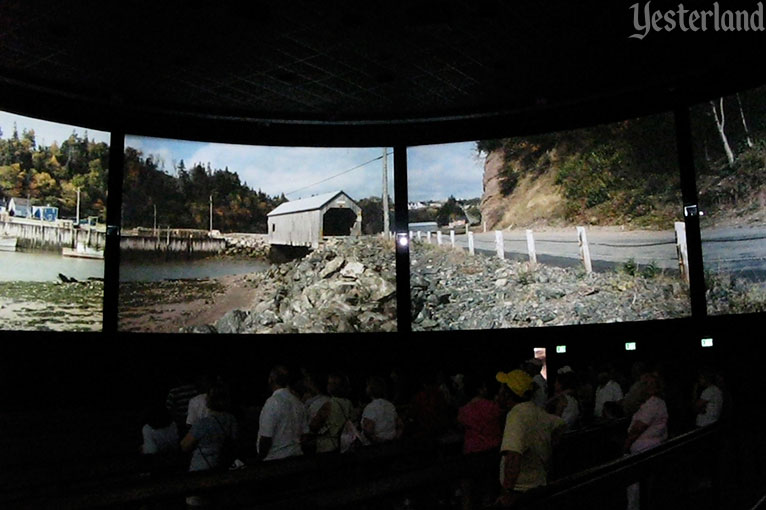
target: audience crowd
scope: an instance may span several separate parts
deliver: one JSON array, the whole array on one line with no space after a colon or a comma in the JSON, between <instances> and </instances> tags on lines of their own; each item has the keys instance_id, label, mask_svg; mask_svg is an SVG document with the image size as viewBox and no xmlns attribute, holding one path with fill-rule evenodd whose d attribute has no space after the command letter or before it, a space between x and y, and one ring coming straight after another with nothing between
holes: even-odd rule
<instances>
[{"instance_id":1,"label":"audience crowd","mask_svg":"<svg viewBox=\"0 0 766 510\"><path fill-rule=\"evenodd\" d=\"M180 380L168 390L165 402L154 402L148 409L142 431L141 453L157 459L188 454L188 471L227 470L304 455L331 455L403 440L421 442L459 436L462 440L462 453L467 456L497 451L498 464L488 471L467 473L456 492L464 509L492 505L511 508L524 492L549 482L552 452L565 433L598 427L624 418L624 454L629 455L645 451L690 428L710 426L725 416L729 404L722 375L707 367L700 370L692 388L669 384L675 376L667 364L633 363L629 379L611 362L597 368L565 365L549 372L543 356L500 368L507 371L473 371L449 376L443 371L409 371L396 368L386 375L374 374L353 379L341 372L304 370L277 364L262 381L267 397L260 406L246 404L246 399L234 398L231 385L220 374L204 374L194 384ZM628 508L637 508L638 485L628 488ZM210 505L206 499L191 495L187 500L189 507Z\"/></svg>"}]
</instances>

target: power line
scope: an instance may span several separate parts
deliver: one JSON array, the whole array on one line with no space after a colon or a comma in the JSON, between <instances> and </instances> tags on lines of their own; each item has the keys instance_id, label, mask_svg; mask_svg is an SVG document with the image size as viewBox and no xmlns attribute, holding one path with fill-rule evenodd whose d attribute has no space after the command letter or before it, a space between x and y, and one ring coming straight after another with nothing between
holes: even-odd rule
<instances>
[{"instance_id":1,"label":"power line","mask_svg":"<svg viewBox=\"0 0 766 510\"><path fill-rule=\"evenodd\" d=\"M345 174L365 166L376 161L380 160L384 157L381 155L354 167L311 184L283 194L286 196L290 195L309 188L314 186L328 181L337 177ZM386 156L393 154L393 152L387 152Z\"/></svg>"}]
</instances>

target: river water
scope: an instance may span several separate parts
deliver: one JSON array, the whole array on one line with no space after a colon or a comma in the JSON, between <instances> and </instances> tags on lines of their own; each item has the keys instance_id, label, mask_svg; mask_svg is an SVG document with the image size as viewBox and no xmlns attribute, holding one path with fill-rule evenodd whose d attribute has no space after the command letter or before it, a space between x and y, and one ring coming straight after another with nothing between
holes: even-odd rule
<instances>
[{"instance_id":1,"label":"river water","mask_svg":"<svg viewBox=\"0 0 766 510\"><path fill-rule=\"evenodd\" d=\"M44 251L18 252L0 252L0 281L57 281L59 273L82 280L92 277L104 278L104 261L100 260L64 257L56 253ZM222 276L264 271L269 267L268 263L262 261L212 258L192 261L142 262L125 261L120 264L120 281L158 281L166 279L183 279L214 278Z\"/></svg>"},{"instance_id":2,"label":"river water","mask_svg":"<svg viewBox=\"0 0 766 510\"><path fill-rule=\"evenodd\" d=\"M168 279L183 279L214 278L223 276L265 271L269 267L268 263L250 259L244 260L212 258L188 261L143 262L120 262L120 281L158 281Z\"/></svg>"},{"instance_id":3,"label":"river water","mask_svg":"<svg viewBox=\"0 0 766 510\"><path fill-rule=\"evenodd\" d=\"M81 280L91 277L104 278L104 260L64 257L53 252L39 251L17 252L0 252L0 281L57 281L59 273Z\"/></svg>"}]
</instances>

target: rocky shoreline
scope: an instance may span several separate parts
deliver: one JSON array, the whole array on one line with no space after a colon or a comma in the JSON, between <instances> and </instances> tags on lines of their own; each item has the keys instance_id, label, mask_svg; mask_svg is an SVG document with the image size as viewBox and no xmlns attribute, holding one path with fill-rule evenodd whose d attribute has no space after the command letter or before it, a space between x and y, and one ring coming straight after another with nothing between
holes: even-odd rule
<instances>
[{"instance_id":1,"label":"rocky shoreline","mask_svg":"<svg viewBox=\"0 0 766 510\"><path fill-rule=\"evenodd\" d=\"M264 272L248 276L248 286L259 288L258 296L248 308L231 310L214 324L181 329L185 332L212 333L313 333L390 332L396 330L396 284L394 247L392 241L368 237L364 238L339 238L331 240L301 259L273 266Z\"/></svg>"},{"instance_id":2,"label":"rocky shoreline","mask_svg":"<svg viewBox=\"0 0 766 510\"><path fill-rule=\"evenodd\" d=\"M617 322L673 318L689 316L691 311L688 287L676 277L662 275L634 276L623 272L585 273L582 269L564 268L540 265L532 272L527 263L484 256L471 256L460 250L417 243L411 250L411 278L413 331L505 328Z\"/></svg>"}]
</instances>

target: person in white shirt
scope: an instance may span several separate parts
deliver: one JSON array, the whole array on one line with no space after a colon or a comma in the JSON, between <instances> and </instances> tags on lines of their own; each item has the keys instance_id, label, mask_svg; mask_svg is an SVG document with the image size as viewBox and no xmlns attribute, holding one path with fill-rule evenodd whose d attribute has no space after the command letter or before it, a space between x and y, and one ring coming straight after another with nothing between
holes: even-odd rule
<instances>
[{"instance_id":1,"label":"person in white shirt","mask_svg":"<svg viewBox=\"0 0 766 510\"><path fill-rule=\"evenodd\" d=\"M202 418L209 416L209 410L207 406L207 392L211 385L216 378L211 376L208 374L203 374L198 381L198 386L201 392L189 400L186 419L186 424L189 428Z\"/></svg>"},{"instance_id":2,"label":"person in white shirt","mask_svg":"<svg viewBox=\"0 0 766 510\"><path fill-rule=\"evenodd\" d=\"M398 416L395 406L389 401L384 398L386 394L386 387L384 379L377 376L373 376L368 379L367 388L367 395L371 398L371 402L364 408L361 422L362 430L366 438L372 443L380 443L390 441L400 437L402 429L402 423Z\"/></svg>"},{"instance_id":3,"label":"person in white shirt","mask_svg":"<svg viewBox=\"0 0 766 510\"><path fill-rule=\"evenodd\" d=\"M169 412L164 406L158 405L154 405L148 410L145 423L142 429L143 442L141 448L141 453L148 455L173 453L178 451L179 447L179 436L177 426Z\"/></svg>"},{"instance_id":4,"label":"person in white shirt","mask_svg":"<svg viewBox=\"0 0 766 510\"><path fill-rule=\"evenodd\" d=\"M605 372L598 373L598 380L599 384L596 390L595 394L594 417L599 418L604 417L604 405L608 402L618 402L622 400L624 395L620 386L611 372Z\"/></svg>"},{"instance_id":5,"label":"person in white shirt","mask_svg":"<svg viewBox=\"0 0 766 510\"><path fill-rule=\"evenodd\" d=\"M702 390L698 398L695 403L696 417L696 427L703 427L715 423L720 419L723 407L724 396L722 391L715 383L715 376L713 372L708 370L702 370L699 375L697 391Z\"/></svg>"},{"instance_id":6,"label":"person in white shirt","mask_svg":"<svg viewBox=\"0 0 766 510\"><path fill-rule=\"evenodd\" d=\"M532 378L533 384L533 392L531 400L534 404L541 408L545 408L546 403L548 400L548 391L547 380L543 377L542 372L544 364L542 360L537 358L533 358L524 362L521 368Z\"/></svg>"},{"instance_id":7,"label":"person in white shirt","mask_svg":"<svg viewBox=\"0 0 766 510\"><path fill-rule=\"evenodd\" d=\"M276 366L270 373L268 381L272 394L266 401L260 415L257 447L259 459L267 461L303 455L302 445L309 431L306 409L303 403L290 386L290 372L285 366Z\"/></svg>"}]
</instances>

